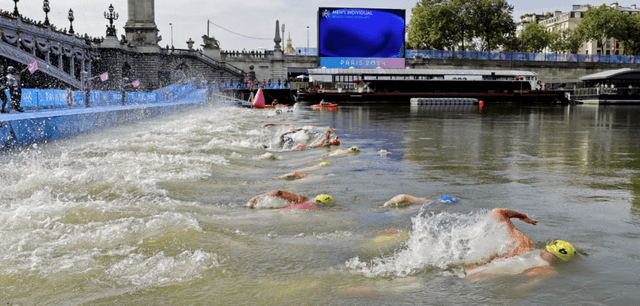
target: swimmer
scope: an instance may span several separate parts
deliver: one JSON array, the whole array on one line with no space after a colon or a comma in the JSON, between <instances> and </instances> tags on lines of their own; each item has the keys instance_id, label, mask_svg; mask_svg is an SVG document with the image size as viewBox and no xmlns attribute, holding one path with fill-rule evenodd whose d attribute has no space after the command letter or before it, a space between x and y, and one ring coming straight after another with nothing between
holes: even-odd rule
<instances>
[{"instance_id":1,"label":"swimmer","mask_svg":"<svg viewBox=\"0 0 640 306\"><path fill-rule=\"evenodd\" d=\"M265 127L276 126L279 124L273 123L268 123L266 124L265 124L261 127ZM286 123L281 125L285 126L292 126L295 124L293 123ZM282 119L281 121L283 121Z\"/></svg>"},{"instance_id":2,"label":"swimmer","mask_svg":"<svg viewBox=\"0 0 640 306\"><path fill-rule=\"evenodd\" d=\"M326 205L333 204L334 200L331 196L324 194L319 195L315 197L312 201L313 203L308 202L308 198L302 195L280 190L274 190L254 197L249 201L247 206L252 210L260 200L266 197L278 198L285 201L287 205L284 209L316 209L316 204L321 205Z\"/></svg>"},{"instance_id":3,"label":"swimmer","mask_svg":"<svg viewBox=\"0 0 640 306\"><path fill-rule=\"evenodd\" d=\"M405 210L417 209L427 205L430 209L434 205L438 204L442 204L449 205L457 204L459 200L457 198L446 195L441 197L435 201L430 201L429 199L416 197L409 195L404 194L400 194L388 201L383 204L384 207L392 206L393 207L401 207L410 206Z\"/></svg>"},{"instance_id":4,"label":"swimmer","mask_svg":"<svg viewBox=\"0 0 640 306\"><path fill-rule=\"evenodd\" d=\"M334 156L348 154L352 154L359 153L360 151L360 150L357 146L353 146L346 150L339 149L335 151L322 155L325 156Z\"/></svg>"},{"instance_id":5,"label":"swimmer","mask_svg":"<svg viewBox=\"0 0 640 306\"><path fill-rule=\"evenodd\" d=\"M526 223L536 225L539 221L531 219L522 213L508 209L496 208L491 213L494 218L505 225L510 234L512 240L510 250L504 254L498 254L487 262L477 266L465 267L466 274L466 278L470 280L474 279L499 276L504 275L523 275L537 277L532 281L537 282L556 273L555 267L551 266L552 263L568 261L572 259L577 255L577 251L569 242L561 240L554 240L546 244L545 250L537 250L532 240L517 229L511 221L510 218L517 218Z\"/></svg>"},{"instance_id":6,"label":"swimmer","mask_svg":"<svg viewBox=\"0 0 640 306\"><path fill-rule=\"evenodd\" d=\"M326 205L330 205L335 203L335 200L330 196L325 194L321 194L317 196L310 202L306 202L297 204L292 204L282 209L285 210L313 210L320 206Z\"/></svg>"},{"instance_id":7,"label":"swimmer","mask_svg":"<svg viewBox=\"0 0 640 306\"><path fill-rule=\"evenodd\" d=\"M430 199L415 197L410 195L404 194L399 194L383 204L384 207L393 206L397 207L401 206L407 206L407 205L419 203L424 202L428 202L429 200ZM403 202L408 203L404 205L401 205L404 203Z\"/></svg>"},{"instance_id":8,"label":"swimmer","mask_svg":"<svg viewBox=\"0 0 640 306\"><path fill-rule=\"evenodd\" d=\"M308 176L308 174L301 173L297 172L292 172L278 177L272 178L275 179L284 179L291 180L300 179L304 178Z\"/></svg>"},{"instance_id":9,"label":"swimmer","mask_svg":"<svg viewBox=\"0 0 640 306\"><path fill-rule=\"evenodd\" d=\"M274 197L283 199L289 203L298 204L305 202L308 198L305 196L285 191L280 190L277 190L269 192L253 197L248 203L248 207L253 209L256 203L261 199L268 196L270 197Z\"/></svg>"},{"instance_id":10,"label":"swimmer","mask_svg":"<svg viewBox=\"0 0 640 306\"><path fill-rule=\"evenodd\" d=\"M276 156L274 154L270 153L266 153L260 156L261 161L262 160L276 160Z\"/></svg>"},{"instance_id":11,"label":"swimmer","mask_svg":"<svg viewBox=\"0 0 640 306\"><path fill-rule=\"evenodd\" d=\"M333 145L337 146L341 143L339 142L337 133L330 127L329 126L327 130L325 133L324 138L317 143L310 146L313 148L324 146ZM335 136L333 137L335 138L331 138L331 135Z\"/></svg>"}]
</instances>

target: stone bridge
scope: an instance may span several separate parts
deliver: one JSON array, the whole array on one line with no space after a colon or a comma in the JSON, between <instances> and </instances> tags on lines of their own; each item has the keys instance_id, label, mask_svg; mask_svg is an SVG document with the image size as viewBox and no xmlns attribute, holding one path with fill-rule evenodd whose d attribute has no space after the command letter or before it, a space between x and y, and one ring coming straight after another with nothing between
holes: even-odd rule
<instances>
[{"instance_id":1,"label":"stone bridge","mask_svg":"<svg viewBox=\"0 0 640 306\"><path fill-rule=\"evenodd\" d=\"M82 71L87 71L91 76L91 62L94 58L90 42L73 34L69 34L52 29L52 26L47 26L25 22L21 18L8 15L0 14L0 55L6 59L27 65L35 58L38 64L39 71L63 82L74 88L81 88L81 81Z\"/></svg>"}]
</instances>

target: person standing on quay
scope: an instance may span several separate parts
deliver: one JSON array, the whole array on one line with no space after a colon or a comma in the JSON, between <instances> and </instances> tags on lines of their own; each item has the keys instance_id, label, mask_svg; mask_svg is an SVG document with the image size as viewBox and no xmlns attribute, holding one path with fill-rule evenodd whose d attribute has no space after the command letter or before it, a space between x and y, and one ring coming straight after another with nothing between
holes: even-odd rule
<instances>
[{"instance_id":1,"label":"person standing on quay","mask_svg":"<svg viewBox=\"0 0 640 306\"><path fill-rule=\"evenodd\" d=\"M7 111L5 109L5 107L8 101L5 91L6 86L1 86L0 89L0 100L2 100L2 108L0 109L0 113L7 113ZM0 67L0 73L3 73L4 67Z\"/></svg>"},{"instance_id":2,"label":"person standing on quay","mask_svg":"<svg viewBox=\"0 0 640 306\"><path fill-rule=\"evenodd\" d=\"M20 112L24 112L20 107L21 98L21 94L20 77L16 70L12 65L7 68L7 72L6 79L7 79L6 84L9 89L11 101L11 105L15 111Z\"/></svg>"},{"instance_id":3,"label":"person standing on quay","mask_svg":"<svg viewBox=\"0 0 640 306\"><path fill-rule=\"evenodd\" d=\"M85 94L85 105L87 108L91 107L90 104L91 86L91 78L90 78L87 76L85 80L84 88Z\"/></svg>"}]
</instances>

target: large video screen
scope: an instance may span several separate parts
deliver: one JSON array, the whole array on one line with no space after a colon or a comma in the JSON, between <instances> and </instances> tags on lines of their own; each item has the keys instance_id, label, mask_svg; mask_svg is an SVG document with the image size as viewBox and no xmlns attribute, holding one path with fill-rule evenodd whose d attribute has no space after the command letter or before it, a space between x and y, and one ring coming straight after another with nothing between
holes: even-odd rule
<instances>
[{"instance_id":1,"label":"large video screen","mask_svg":"<svg viewBox=\"0 0 640 306\"><path fill-rule=\"evenodd\" d=\"M404 68L405 34L405 10L397 9L338 8L322 8L318 9L318 53L322 66L329 68L347 68L351 67L358 68Z\"/></svg>"}]
</instances>

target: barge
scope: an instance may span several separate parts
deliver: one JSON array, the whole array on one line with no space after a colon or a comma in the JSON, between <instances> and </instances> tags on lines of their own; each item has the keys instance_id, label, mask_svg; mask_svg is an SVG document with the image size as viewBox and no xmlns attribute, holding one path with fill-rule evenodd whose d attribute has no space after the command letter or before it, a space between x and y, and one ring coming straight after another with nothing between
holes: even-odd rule
<instances>
[{"instance_id":1,"label":"barge","mask_svg":"<svg viewBox=\"0 0 640 306\"><path fill-rule=\"evenodd\" d=\"M330 102L348 101L352 102L363 101L395 101L408 102L413 98L474 98L488 102L559 102L565 99L563 92L552 90L543 90L543 84L539 79L537 73L529 71L497 70L401 69L391 69L319 68L308 70L310 81L303 86L297 88L296 95L298 101L316 102L323 100Z\"/></svg>"},{"instance_id":2,"label":"barge","mask_svg":"<svg viewBox=\"0 0 640 306\"><path fill-rule=\"evenodd\" d=\"M576 88L570 98L573 103L598 105L603 104L640 104L640 94L639 90L640 84L640 69L622 68L624 69L610 70L584 76L578 79L583 82L581 88Z\"/></svg>"}]
</instances>

